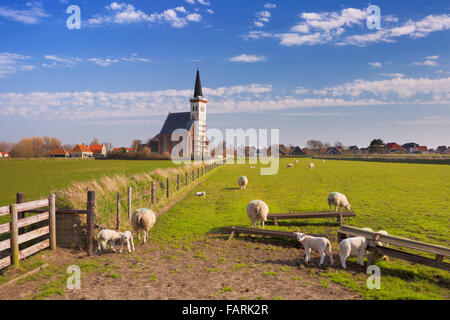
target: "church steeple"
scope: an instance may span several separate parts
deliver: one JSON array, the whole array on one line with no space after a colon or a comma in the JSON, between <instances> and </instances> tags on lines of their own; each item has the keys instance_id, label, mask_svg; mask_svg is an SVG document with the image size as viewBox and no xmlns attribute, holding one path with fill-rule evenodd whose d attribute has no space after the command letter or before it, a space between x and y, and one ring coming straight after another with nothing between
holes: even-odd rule
<instances>
[{"instance_id":1,"label":"church steeple","mask_svg":"<svg viewBox=\"0 0 450 320\"><path fill-rule=\"evenodd\" d=\"M200 74L198 66L197 67L196 81L195 85L194 94L194 98L203 97L201 82L200 78Z\"/></svg>"}]
</instances>

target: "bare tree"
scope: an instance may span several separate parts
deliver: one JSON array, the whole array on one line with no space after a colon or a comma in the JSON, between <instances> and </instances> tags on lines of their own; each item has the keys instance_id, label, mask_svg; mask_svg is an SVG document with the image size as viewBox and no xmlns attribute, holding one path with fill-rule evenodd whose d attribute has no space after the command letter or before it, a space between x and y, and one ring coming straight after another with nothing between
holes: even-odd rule
<instances>
[{"instance_id":1,"label":"bare tree","mask_svg":"<svg viewBox=\"0 0 450 320\"><path fill-rule=\"evenodd\" d=\"M108 142L104 142L102 143L105 147L107 152L111 152L113 148L113 147L112 143Z\"/></svg>"},{"instance_id":2,"label":"bare tree","mask_svg":"<svg viewBox=\"0 0 450 320\"><path fill-rule=\"evenodd\" d=\"M131 148L136 149L134 150L138 151L139 146L143 143L142 140L136 139L137 140L133 140Z\"/></svg>"},{"instance_id":3,"label":"bare tree","mask_svg":"<svg viewBox=\"0 0 450 320\"><path fill-rule=\"evenodd\" d=\"M90 144L93 145L100 145L99 141L97 137L94 137Z\"/></svg>"},{"instance_id":4,"label":"bare tree","mask_svg":"<svg viewBox=\"0 0 450 320\"><path fill-rule=\"evenodd\" d=\"M323 147L323 143L321 141L317 140L308 140L306 146L311 149L315 149L313 150L319 149Z\"/></svg>"},{"instance_id":5,"label":"bare tree","mask_svg":"<svg viewBox=\"0 0 450 320\"><path fill-rule=\"evenodd\" d=\"M15 146L13 145L15 144L11 143L4 141L0 141L0 152L8 152Z\"/></svg>"}]
</instances>

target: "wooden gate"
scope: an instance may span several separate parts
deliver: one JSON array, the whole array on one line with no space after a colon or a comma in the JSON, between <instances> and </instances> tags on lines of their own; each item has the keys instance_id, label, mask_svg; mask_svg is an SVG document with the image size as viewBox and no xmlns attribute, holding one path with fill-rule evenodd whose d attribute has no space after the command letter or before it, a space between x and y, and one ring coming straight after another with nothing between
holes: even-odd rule
<instances>
[{"instance_id":1,"label":"wooden gate","mask_svg":"<svg viewBox=\"0 0 450 320\"><path fill-rule=\"evenodd\" d=\"M0 242L0 270L10 265L19 266L19 261L29 256L49 247L54 251L56 248L56 238L55 195L53 194L47 199L39 200L31 202L21 203L3 207L0 207L0 216L10 216L10 222L0 225L0 236L6 233L10 233L9 238ZM29 211L35 210L44 207L49 207L48 211L43 212L26 218L19 219L19 214ZM49 235L45 240L30 245L30 241L44 236ZM30 226L38 224L39 222L39 227L26 233L24 228Z\"/></svg>"}]
</instances>

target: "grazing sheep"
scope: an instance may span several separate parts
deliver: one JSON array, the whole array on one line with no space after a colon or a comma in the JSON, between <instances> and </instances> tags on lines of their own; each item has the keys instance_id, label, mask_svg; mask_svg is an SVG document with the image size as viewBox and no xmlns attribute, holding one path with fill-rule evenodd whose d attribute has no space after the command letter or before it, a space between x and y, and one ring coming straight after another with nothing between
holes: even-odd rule
<instances>
[{"instance_id":1,"label":"grazing sheep","mask_svg":"<svg viewBox=\"0 0 450 320\"><path fill-rule=\"evenodd\" d=\"M383 260L389 261L389 257L382 254L376 252L372 252L368 257L368 265L371 265L374 261ZM383 230L381 230L377 232L376 240L381 236L379 235L388 235L388 232ZM390 246L389 245L387 242L385 245L380 241L377 241L374 243L378 246L382 246L381 247L385 246L386 248Z\"/></svg>"},{"instance_id":2,"label":"grazing sheep","mask_svg":"<svg viewBox=\"0 0 450 320\"><path fill-rule=\"evenodd\" d=\"M206 192L202 191L204 192L197 192L195 195L195 196L200 197L205 197L206 196Z\"/></svg>"},{"instance_id":3,"label":"grazing sheep","mask_svg":"<svg viewBox=\"0 0 450 320\"><path fill-rule=\"evenodd\" d=\"M332 266L334 262L331 249L331 245L330 241L326 238L322 237L314 237L301 233L296 233L298 241L302 243L305 251L305 263L308 263L310 260L310 256L311 250L315 250L319 252L320 256L320 261L319 265L323 265L326 253L330 258L330 263Z\"/></svg>"},{"instance_id":4,"label":"grazing sheep","mask_svg":"<svg viewBox=\"0 0 450 320\"><path fill-rule=\"evenodd\" d=\"M348 238L343 240L339 243L339 254L342 268L346 269L346 259L352 254L357 256L357 263L364 266L364 257L368 244L368 239L364 237L359 236L359 237Z\"/></svg>"},{"instance_id":5,"label":"grazing sheep","mask_svg":"<svg viewBox=\"0 0 450 320\"><path fill-rule=\"evenodd\" d=\"M123 246L126 241L127 244L127 248L129 253L131 253L130 242L131 244L132 250L135 251L134 243L133 241L133 237L131 231L126 231L123 233L122 234L120 239L121 243L121 247L120 252L121 254L123 250Z\"/></svg>"},{"instance_id":6,"label":"grazing sheep","mask_svg":"<svg viewBox=\"0 0 450 320\"><path fill-rule=\"evenodd\" d=\"M98 234L98 238L97 242L98 246L98 250L101 254L102 251L106 251L106 246L109 241L112 251L116 252L115 247L115 242L121 239L122 233L109 229L102 229Z\"/></svg>"},{"instance_id":7,"label":"grazing sheep","mask_svg":"<svg viewBox=\"0 0 450 320\"><path fill-rule=\"evenodd\" d=\"M388 232L383 230L381 230L377 232L377 234L382 235L388 235ZM382 242L381 241L377 241L376 244L376 245L380 246L384 246ZM389 246L389 245L387 242L385 246L386 246L387 249Z\"/></svg>"},{"instance_id":8,"label":"grazing sheep","mask_svg":"<svg viewBox=\"0 0 450 320\"><path fill-rule=\"evenodd\" d=\"M293 161L297 164L300 162L297 160Z\"/></svg>"},{"instance_id":9,"label":"grazing sheep","mask_svg":"<svg viewBox=\"0 0 450 320\"><path fill-rule=\"evenodd\" d=\"M293 164L290 163L286 165L286 168L293 168Z\"/></svg>"},{"instance_id":10,"label":"grazing sheep","mask_svg":"<svg viewBox=\"0 0 450 320\"><path fill-rule=\"evenodd\" d=\"M246 187L248 183L248 180L246 176L242 176L238 178L238 184L241 190L243 189L246 190Z\"/></svg>"},{"instance_id":11,"label":"grazing sheep","mask_svg":"<svg viewBox=\"0 0 450 320\"><path fill-rule=\"evenodd\" d=\"M309 169L311 169L315 167L314 163L310 163L309 165Z\"/></svg>"},{"instance_id":12,"label":"grazing sheep","mask_svg":"<svg viewBox=\"0 0 450 320\"><path fill-rule=\"evenodd\" d=\"M131 223L134 231L137 233L139 241L140 239L140 232L143 231L144 233L144 243L145 245L147 239L149 230L153 227L156 221L156 216L154 212L149 209L142 208L133 212L131 219Z\"/></svg>"},{"instance_id":13,"label":"grazing sheep","mask_svg":"<svg viewBox=\"0 0 450 320\"><path fill-rule=\"evenodd\" d=\"M322 163L325 163L325 161L326 160L322 159Z\"/></svg>"},{"instance_id":14,"label":"grazing sheep","mask_svg":"<svg viewBox=\"0 0 450 320\"><path fill-rule=\"evenodd\" d=\"M338 192L333 192L331 193L330 193L327 199L330 210L331 212L331 205L333 204L335 207L335 212L337 212L339 206L341 209L341 213L344 206L349 212L350 210L350 204L347 199L345 195Z\"/></svg>"},{"instance_id":15,"label":"grazing sheep","mask_svg":"<svg viewBox=\"0 0 450 320\"><path fill-rule=\"evenodd\" d=\"M260 224L262 220L262 226L264 230L264 224L266 220L267 222L267 216L269 212L269 209L267 205L264 201L258 200L253 200L248 204L246 209L247 213L248 216L251 221L254 228L256 228L256 222L258 222L258 228L260 228Z\"/></svg>"}]
</instances>

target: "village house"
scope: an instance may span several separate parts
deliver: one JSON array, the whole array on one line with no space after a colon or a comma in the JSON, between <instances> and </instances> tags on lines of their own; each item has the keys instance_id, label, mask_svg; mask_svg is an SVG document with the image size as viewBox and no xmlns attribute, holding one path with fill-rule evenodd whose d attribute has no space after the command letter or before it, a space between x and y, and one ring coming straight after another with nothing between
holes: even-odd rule
<instances>
[{"instance_id":1,"label":"village house","mask_svg":"<svg viewBox=\"0 0 450 320\"><path fill-rule=\"evenodd\" d=\"M298 146L296 146L291 153L291 155L305 155L305 154L302 149Z\"/></svg>"},{"instance_id":2,"label":"village house","mask_svg":"<svg viewBox=\"0 0 450 320\"><path fill-rule=\"evenodd\" d=\"M107 157L107 153L105 145L90 145L89 148L93 153L93 156L96 158L105 158Z\"/></svg>"},{"instance_id":3,"label":"village house","mask_svg":"<svg viewBox=\"0 0 450 320\"><path fill-rule=\"evenodd\" d=\"M417 149L417 151L423 154L428 154L428 150L427 146L418 146Z\"/></svg>"},{"instance_id":4,"label":"village house","mask_svg":"<svg viewBox=\"0 0 450 320\"><path fill-rule=\"evenodd\" d=\"M407 143L401 146L405 149L406 153L416 153L418 151L417 148L418 147L420 146L416 143L412 142L411 143Z\"/></svg>"},{"instance_id":5,"label":"village house","mask_svg":"<svg viewBox=\"0 0 450 320\"><path fill-rule=\"evenodd\" d=\"M0 152L0 158L10 158L10 154L7 152Z\"/></svg>"},{"instance_id":6,"label":"village house","mask_svg":"<svg viewBox=\"0 0 450 320\"><path fill-rule=\"evenodd\" d=\"M52 158L66 158L70 157L70 155L68 151L63 148L58 148L50 152L49 156Z\"/></svg>"},{"instance_id":7,"label":"village house","mask_svg":"<svg viewBox=\"0 0 450 320\"><path fill-rule=\"evenodd\" d=\"M82 144L78 144L69 152L71 157L74 158L89 158L93 157L93 153L86 145Z\"/></svg>"},{"instance_id":8,"label":"village house","mask_svg":"<svg viewBox=\"0 0 450 320\"><path fill-rule=\"evenodd\" d=\"M341 155L342 153L342 148L332 147L331 147L327 149L326 154L331 155Z\"/></svg>"},{"instance_id":9,"label":"village house","mask_svg":"<svg viewBox=\"0 0 450 320\"><path fill-rule=\"evenodd\" d=\"M405 149L401 146L398 144L394 142L390 142L392 143L387 143L384 147L384 152L387 153L404 153L405 151Z\"/></svg>"},{"instance_id":10,"label":"village house","mask_svg":"<svg viewBox=\"0 0 450 320\"><path fill-rule=\"evenodd\" d=\"M121 152L128 153L132 153L136 152L136 149L134 148L120 147L122 148L113 148L113 150L111 150L115 153L119 153Z\"/></svg>"},{"instance_id":11,"label":"village house","mask_svg":"<svg viewBox=\"0 0 450 320\"><path fill-rule=\"evenodd\" d=\"M185 141L191 156L198 158L203 158L209 153L209 141L206 130L206 106L208 102L203 96L202 88L199 69L197 67L197 71L193 98L190 98L190 112L185 112L169 113L159 134L154 137L146 144L140 145L141 151L144 147L148 147L152 153L165 154L171 154L172 150L179 141L171 141L173 132L178 129L183 129L189 132L189 141ZM181 154L179 156L187 156Z\"/></svg>"},{"instance_id":12,"label":"village house","mask_svg":"<svg viewBox=\"0 0 450 320\"><path fill-rule=\"evenodd\" d=\"M436 153L445 153L447 149L447 146L438 146L436 150Z\"/></svg>"}]
</instances>

